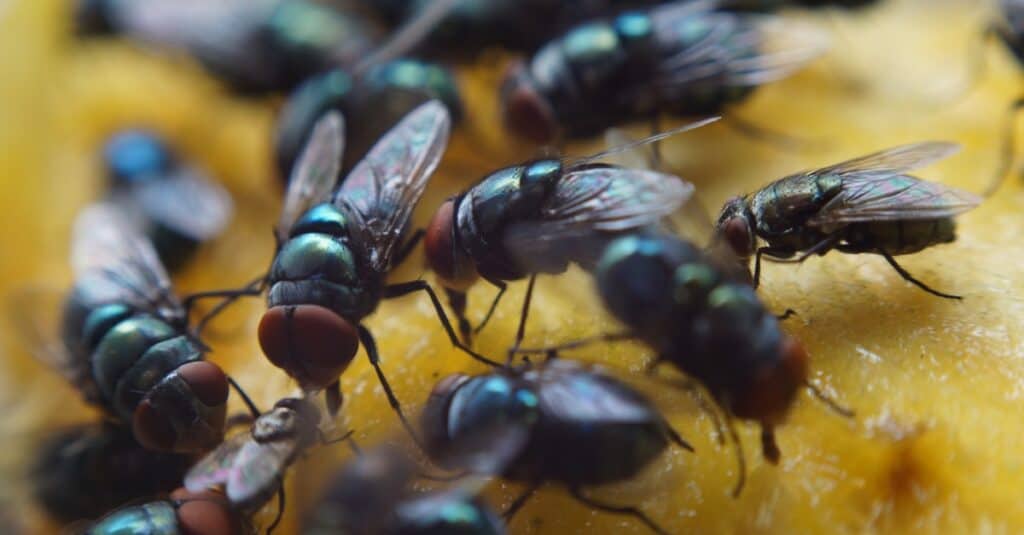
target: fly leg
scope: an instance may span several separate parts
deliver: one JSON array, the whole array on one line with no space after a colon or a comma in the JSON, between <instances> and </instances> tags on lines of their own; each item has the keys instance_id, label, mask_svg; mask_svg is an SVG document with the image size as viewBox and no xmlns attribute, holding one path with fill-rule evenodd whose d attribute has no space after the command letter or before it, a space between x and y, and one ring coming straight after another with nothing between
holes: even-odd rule
<instances>
[{"instance_id":1,"label":"fly leg","mask_svg":"<svg viewBox=\"0 0 1024 535\"><path fill-rule=\"evenodd\" d=\"M722 419L716 409L714 404L708 402L704 389L696 382L688 378L678 379L679 380L661 379L657 379L661 382L667 383L671 386L685 390L691 393L697 403L698 408L710 416L715 433L715 440L720 445L724 445L726 434L725 427Z\"/></svg>"},{"instance_id":2,"label":"fly leg","mask_svg":"<svg viewBox=\"0 0 1024 535\"><path fill-rule=\"evenodd\" d=\"M496 279L485 278L485 280L497 288L498 290L497 294L494 298L486 314L479 324L473 330L473 334L479 334L487 324L491 318L504 294L507 288L507 284L503 281Z\"/></svg>"},{"instance_id":3,"label":"fly leg","mask_svg":"<svg viewBox=\"0 0 1024 535\"><path fill-rule=\"evenodd\" d=\"M530 277L523 303L519 323L513 345L508 351L506 361L506 366L510 365L516 353L516 351L520 346L525 335L525 329L529 310L532 299L532 295L537 275L533 273Z\"/></svg>"},{"instance_id":4,"label":"fly leg","mask_svg":"<svg viewBox=\"0 0 1024 535\"><path fill-rule=\"evenodd\" d=\"M425 231L422 229L418 229L401 247L396 253L391 262L392 267L400 265L416 247L425 235Z\"/></svg>"},{"instance_id":5,"label":"fly leg","mask_svg":"<svg viewBox=\"0 0 1024 535\"><path fill-rule=\"evenodd\" d=\"M533 495L541 484L536 482L530 484L510 505L506 511L502 515L506 523L509 523L513 517Z\"/></svg>"},{"instance_id":6,"label":"fly leg","mask_svg":"<svg viewBox=\"0 0 1024 535\"><path fill-rule=\"evenodd\" d=\"M564 350L576 349L602 342L609 342L636 339L637 335L631 332L620 332L618 333L606 333L590 337L553 346L534 348L516 348L514 353L527 355L532 354L544 354L548 355L555 354Z\"/></svg>"},{"instance_id":7,"label":"fly leg","mask_svg":"<svg viewBox=\"0 0 1024 535\"><path fill-rule=\"evenodd\" d=\"M324 392L325 398L325 403L329 414L332 418L336 416L343 404L343 397L340 388L340 379L327 386Z\"/></svg>"},{"instance_id":8,"label":"fly leg","mask_svg":"<svg viewBox=\"0 0 1024 535\"><path fill-rule=\"evenodd\" d=\"M632 506L617 506L598 501L585 496L580 488L574 486L569 488L570 493L574 499L587 506L606 513L618 515L631 516L645 525L654 532L660 535L666 535L669 533L659 526L645 514L637 508Z\"/></svg>"},{"instance_id":9,"label":"fly leg","mask_svg":"<svg viewBox=\"0 0 1024 535\"><path fill-rule=\"evenodd\" d=\"M238 289L202 292L191 294L183 298L183 305L185 309L187 318L193 306L198 300L217 297L223 298L221 302L216 305L199 319L194 330L196 338L200 337L208 323L234 302L242 297L262 295L266 281L266 275L262 275Z\"/></svg>"},{"instance_id":10,"label":"fly leg","mask_svg":"<svg viewBox=\"0 0 1024 535\"><path fill-rule=\"evenodd\" d=\"M364 347L370 362L384 391L390 406L395 411L399 418L401 423L415 443L419 446L421 450L426 451L421 441L403 412L399 401L393 392L379 364L379 355L375 340L369 330L362 325L358 325L357 328L360 341Z\"/></svg>"},{"instance_id":11,"label":"fly leg","mask_svg":"<svg viewBox=\"0 0 1024 535\"><path fill-rule=\"evenodd\" d=\"M805 386L814 397L838 414L846 418L852 418L856 415L853 410L843 406L833 399L825 394L820 388L809 381L805 381Z\"/></svg>"},{"instance_id":12,"label":"fly leg","mask_svg":"<svg viewBox=\"0 0 1024 535\"><path fill-rule=\"evenodd\" d=\"M738 474L736 483L732 492L733 499L738 498L745 484L746 476L746 465L745 456L741 442L732 420L727 418L725 427L734 446L734 450L736 457Z\"/></svg>"},{"instance_id":13,"label":"fly leg","mask_svg":"<svg viewBox=\"0 0 1024 535\"><path fill-rule=\"evenodd\" d=\"M897 272L903 279L917 286L927 292L936 296L949 299L962 300L961 296L940 292L928 286L914 277L897 263L891 254L881 249L876 249L877 253L881 255Z\"/></svg>"},{"instance_id":14,"label":"fly leg","mask_svg":"<svg viewBox=\"0 0 1024 535\"><path fill-rule=\"evenodd\" d=\"M425 281L417 280L388 286L384 288L383 297L389 299L400 297L418 291L426 292L432 303L436 314L453 345L473 358L490 366L501 367L499 363L483 356L462 343L456 334L435 292Z\"/></svg>"},{"instance_id":15,"label":"fly leg","mask_svg":"<svg viewBox=\"0 0 1024 535\"><path fill-rule=\"evenodd\" d=\"M279 488L277 493L278 497L278 510L274 520L266 531L266 535L270 535L273 531L281 522L285 509L286 502L283 481L279 477L278 480Z\"/></svg>"},{"instance_id":16,"label":"fly leg","mask_svg":"<svg viewBox=\"0 0 1024 535\"><path fill-rule=\"evenodd\" d=\"M466 316L467 296L466 292L444 288L444 290L448 298L449 305L456 317L460 336L463 342L468 346L472 345L474 332L469 321Z\"/></svg>"},{"instance_id":17,"label":"fly leg","mask_svg":"<svg viewBox=\"0 0 1024 535\"><path fill-rule=\"evenodd\" d=\"M821 146L825 144L820 140L816 141L800 138L760 126L741 118L734 114L730 114L726 124L742 135L754 140L763 142L779 150L787 152L794 152L802 150L810 146Z\"/></svg>"},{"instance_id":18,"label":"fly leg","mask_svg":"<svg viewBox=\"0 0 1024 535\"><path fill-rule=\"evenodd\" d=\"M759 287L762 255L767 255L769 260L779 262L785 261L793 256L795 252L789 249L776 248L770 247L762 247L758 248L755 254L755 267L753 277L753 286L755 289Z\"/></svg>"},{"instance_id":19,"label":"fly leg","mask_svg":"<svg viewBox=\"0 0 1024 535\"><path fill-rule=\"evenodd\" d=\"M227 380L229 384L236 392L238 394L249 411L253 419L258 418L261 414L261 412L249 396L231 376L227 376Z\"/></svg>"}]
</instances>

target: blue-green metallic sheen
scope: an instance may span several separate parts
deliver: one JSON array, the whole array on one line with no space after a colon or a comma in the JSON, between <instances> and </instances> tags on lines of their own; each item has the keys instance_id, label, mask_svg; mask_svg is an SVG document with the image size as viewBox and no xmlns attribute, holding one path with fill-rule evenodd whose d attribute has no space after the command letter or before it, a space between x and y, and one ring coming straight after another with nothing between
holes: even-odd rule
<instances>
[{"instance_id":1,"label":"blue-green metallic sheen","mask_svg":"<svg viewBox=\"0 0 1024 535\"><path fill-rule=\"evenodd\" d=\"M609 311L628 326L657 353L660 359L668 361L706 385L715 399L727 403L730 396L746 394L760 372L777 366L784 336L775 317L759 301L754 290L745 279L715 263L699 249L675 238L647 235L618 238L607 247L595 273L598 290Z\"/></svg>"},{"instance_id":2,"label":"blue-green metallic sheen","mask_svg":"<svg viewBox=\"0 0 1024 535\"><path fill-rule=\"evenodd\" d=\"M178 522L174 505L166 501L157 501L121 509L102 519L87 530L86 535L179 535Z\"/></svg>"},{"instance_id":3,"label":"blue-green metallic sheen","mask_svg":"<svg viewBox=\"0 0 1024 535\"><path fill-rule=\"evenodd\" d=\"M274 281L296 281L313 278L340 284L356 285L359 281L354 258L351 249L330 235L317 233L299 235L287 241L276 256L270 271L270 279Z\"/></svg>"},{"instance_id":4,"label":"blue-green metallic sheen","mask_svg":"<svg viewBox=\"0 0 1024 535\"><path fill-rule=\"evenodd\" d=\"M83 326L81 338L84 342L86 348L92 350L110 329L133 314L133 310L125 305L113 303L101 306L88 313Z\"/></svg>"},{"instance_id":5,"label":"blue-green metallic sheen","mask_svg":"<svg viewBox=\"0 0 1024 535\"><path fill-rule=\"evenodd\" d=\"M743 77L760 53L755 21L731 13L709 9L688 10L669 5L642 11L627 11L612 18L580 24L551 40L529 58L524 66L511 70L502 88L506 122L518 133L539 142L593 137L614 126L648 119L659 114L691 116L719 113L724 106L741 100L756 87L753 77Z\"/></svg>"},{"instance_id":6,"label":"blue-green metallic sheen","mask_svg":"<svg viewBox=\"0 0 1024 535\"><path fill-rule=\"evenodd\" d=\"M188 336L180 335L154 344L123 374L118 382L112 401L115 410L122 415L130 415L137 405L148 392L169 374L185 363L201 360L203 356L199 347Z\"/></svg>"},{"instance_id":7,"label":"blue-green metallic sheen","mask_svg":"<svg viewBox=\"0 0 1024 535\"><path fill-rule=\"evenodd\" d=\"M452 496L441 502L429 495L421 500L414 500L401 504L397 512L396 533L403 535L501 535L506 533L504 522L478 500Z\"/></svg>"},{"instance_id":8,"label":"blue-green metallic sheen","mask_svg":"<svg viewBox=\"0 0 1024 535\"><path fill-rule=\"evenodd\" d=\"M158 342L172 337L178 334L174 328L163 320L150 316L136 316L125 320L112 327L100 341L93 353L92 360L93 376L103 396L108 400L113 397L118 382L125 372L134 365L151 346Z\"/></svg>"},{"instance_id":9,"label":"blue-green metallic sheen","mask_svg":"<svg viewBox=\"0 0 1024 535\"><path fill-rule=\"evenodd\" d=\"M449 413L456 416L448 420L448 433L452 436L458 436L463 433L470 433L476 429L502 421L531 424L538 418L538 403L535 393L524 391L511 379L503 376L493 375L473 378L459 389L452 398Z\"/></svg>"},{"instance_id":10,"label":"blue-green metallic sheen","mask_svg":"<svg viewBox=\"0 0 1024 535\"><path fill-rule=\"evenodd\" d=\"M345 215L330 203L323 203L312 208L299 218L290 230L290 237L293 238L301 234L314 233L323 234L338 238L346 237L349 232L348 226L349 222Z\"/></svg>"}]
</instances>

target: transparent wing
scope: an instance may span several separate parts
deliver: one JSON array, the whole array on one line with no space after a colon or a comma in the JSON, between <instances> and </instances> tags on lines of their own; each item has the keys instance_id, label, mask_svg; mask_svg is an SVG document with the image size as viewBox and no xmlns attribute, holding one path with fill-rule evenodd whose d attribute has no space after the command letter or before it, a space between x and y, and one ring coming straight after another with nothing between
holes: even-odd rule
<instances>
[{"instance_id":1,"label":"transparent wing","mask_svg":"<svg viewBox=\"0 0 1024 535\"><path fill-rule=\"evenodd\" d=\"M650 421L655 410L647 400L632 388L593 368L584 367L571 361L553 360L540 369L538 396L545 415L561 419L577 421L587 420L628 423Z\"/></svg>"},{"instance_id":2,"label":"transparent wing","mask_svg":"<svg viewBox=\"0 0 1024 535\"><path fill-rule=\"evenodd\" d=\"M65 294L59 290L36 286L28 286L13 291L7 298L7 317L11 322L12 332L16 338L29 353L41 362L59 373L72 384L84 392L88 399L90 390L95 394L95 386L92 381L89 365L87 359L76 359L63 342L61 328Z\"/></svg>"},{"instance_id":3,"label":"transparent wing","mask_svg":"<svg viewBox=\"0 0 1024 535\"><path fill-rule=\"evenodd\" d=\"M896 174L924 167L957 153L961 146L955 143L930 141L904 145L880 151L810 172L817 175L831 174L854 175L872 172L885 172Z\"/></svg>"},{"instance_id":4,"label":"transparent wing","mask_svg":"<svg viewBox=\"0 0 1024 535\"><path fill-rule=\"evenodd\" d=\"M186 489L192 492L197 492L227 484L232 474L239 471L241 465L237 461L240 452L245 445L252 442L251 433L245 432L233 436L227 439L214 450L198 461L188 472L185 477L184 482Z\"/></svg>"},{"instance_id":5,"label":"transparent wing","mask_svg":"<svg viewBox=\"0 0 1024 535\"><path fill-rule=\"evenodd\" d=\"M983 199L973 193L904 175L893 175L888 173L874 172L845 178L842 191L821 209L808 223L813 226L822 226L870 221L927 219L950 217L967 211L979 205Z\"/></svg>"},{"instance_id":6,"label":"transparent wing","mask_svg":"<svg viewBox=\"0 0 1024 535\"><path fill-rule=\"evenodd\" d=\"M580 243L585 237L608 233L617 233L638 230L658 223L684 205L694 192L693 185L676 176L643 169L627 169L616 167L592 167L568 173L556 186L555 190L543 207L537 220L510 225L505 234L505 247L518 259L528 262L531 258L541 259L563 244Z\"/></svg>"},{"instance_id":7,"label":"transparent wing","mask_svg":"<svg viewBox=\"0 0 1024 535\"><path fill-rule=\"evenodd\" d=\"M363 243L372 267L381 273L388 269L393 252L427 183L440 161L448 142L451 121L448 111L441 102L433 100L418 106L381 138L345 179L333 202L355 218L357 223L354 227L360 230Z\"/></svg>"},{"instance_id":8,"label":"transparent wing","mask_svg":"<svg viewBox=\"0 0 1024 535\"><path fill-rule=\"evenodd\" d=\"M289 464L296 454L297 442L293 440L278 440L264 443L249 441L244 444L235 457L234 464L238 469L229 472L226 487L228 499L245 510L252 510L261 507L277 490Z\"/></svg>"},{"instance_id":9,"label":"transparent wing","mask_svg":"<svg viewBox=\"0 0 1024 535\"><path fill-rule=\"evenodd\" d=\"M896 147L850 160L812 172L816 175L835 174L841 176L843 183L842 191L826 204L808 223L815 226L823 226L855 222L900 219L928 219L953 216L976 207L983 200L975 194L940 184L921 180L901 173L928 165L956 153L961 148L957 144L945 142L923 142Z\"/></svg>"},{"instance_id":10,"label":"transparent wing","mask_svg":"<svg viewBox=\"0 0 1024 535\"><path fill-rule=\"evenodd\" d=\"M556 189L542 208L541 215L545 230L553 234L559 233L563 227L582 227L599 231L618 232L648 225L677 210L690 198L694 190L693 185L676 176L645 169L630 169L614 167L596 167L570 172L556 185Z\"/></svg>"},{"instance_id":11,"label":"transparent wing","mask_svg":"<svg viewBox=\"0 0 1024 535\"><path fill-rule=\"evenodd\" d=\"M200 242L209 240L219 235L229 223L233 210L231 197L226 190L211 181L198 169L186 167L176 171L174 175L157 180L148 180L137 186L134 191L135 198L141 205L144 213L164 226Z\"/></svg>"},{"instance_id":12,"label":"transparent wing","mask_svg":"<svg viewBox=\"0 0 1024 535\"><path fill-rule=\"evenodd\" d=\"M292 171L281 215L275 231L281 243L287 238L291 226L302 214L314 205L327 201L336 184L344 151L344 136L345 128L344 119L338 111L331 111L326 114L316 123L308 141Z\"/></svg>"},{"instance_id":13,"label":"transparent wing","mask_svg":"<svg viewBox=\"0 0 1024 535\"><path fill-rule=\"evenodd\" d=\"M165 316L177 316L181 314L181 304L173 294L168 276L149 240L138 232L138 228L112 203L98 203L85 208L75 221L72 240L71 263L76 276L76 285L88 288L88 298L91 303L118 302L133 306L141 310L149 310Z\"/></svg>"},{"instance_id":14,"label":"transparent wing","mask_svg":"<svg viewBox=\"0 0 1024 535\"><path fill-rule=\"evenodd\" d=\"M734 87L753 87L787 77L826 52L831 44L826 32L810 25L767 15L740 14L721 11L713 11L705 6L700 10L684 2L652 10L656 35L666 40L684 39L684 45L672 55L660 59L657 76L647 82L668 91L677 86L684 93L686 87L699 82L716 83ZM707 29L697 41L692 43L684 36L698 18Z\"/></svg>"}]
</instances>

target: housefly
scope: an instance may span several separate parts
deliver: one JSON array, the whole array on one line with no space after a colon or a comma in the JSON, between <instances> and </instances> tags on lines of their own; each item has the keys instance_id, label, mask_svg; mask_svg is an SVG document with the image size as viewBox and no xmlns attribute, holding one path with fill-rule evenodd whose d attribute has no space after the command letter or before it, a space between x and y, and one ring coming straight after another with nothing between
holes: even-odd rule
<instances>
[{"instance_id":1,"label":"housefly","mask_svg":"<svg viewBox=\"0 0 1024 535\"><path fill-rule=\"evenodd\" d=\"M152 242L164 266L172 271L184 263L194 252L198 245L218 236L228 224L233 209L230 195L197 167L181 161L157 134L144 130L130 129L115 133L108 139L102 151L103 159L110 185L110 201L118 205L123 213L142 229Z\"/></svg>"},{"instance_id":2,"label":"housefly","mask_svg":"<svg viewBox=\"0 0 1024 535\"><path fill-rule=\"evenodd\" d=\"M613 506L585 496L583 488L624 481L634 477L661 455L671 443L693 451L667 423L655 407L641 394L598 369L567 360L557 359L534 365L504 368L482 375L455 374L442 379L434 388L423 410L421 423L427 453L445 468L477 472L496 469L481 467L480 462L514 444L510 460L494 473L513 481L526 483L528 487L504 515L509 519L539 486L546 482L564 484L575 499L586 505L605 512L632 516L660 534L665 532L637 508Z\"/></svg>"},{"instance_id":3,"label":"housefly","mask_svg":"<svg viewBox=\"0 0 1024 535\"><path fill-rule=\"evenodd\" d=\"M405 453L396 448L383 446L360 454L332 477L326 489L306 516L301 531L304 535L324 535L342 533L350 535L375 535L379 534L410 535L445 534L454 535L501 535L506 533L504 522L477 496L484 482L481 478L469 476L463 478L448 488L417 493L409 487L416 476L416 467ZM498 463L503 460L500 455L491 452L488 459Z\"/></svg>"},{"instance_id":4,"label":"housefly","mask_svg":"<svg viewBox=\"0 0 1024 535\"><path fill-rule=\"evenodd\" d=\"M644 232L617 238L606 246L593 272L598 291L607 310L627 327L625 331L538 349L520 349L519 353L542 353L583 346L599 341L634 339L644 343L656 353L650 370L663 363L668 363L686 375L687 379L682 385L689 389L703 387L725 416L724 423L713 406L704 406L713 417L721 440L726 432L733 442L739 466L739 479L732 493L738 497L745 480L745 456L732 422L735 417L760 424L763 457L776 464L780 455L773 430L784 422L799 389L805 387L836 411L848 417L851 413L832 402L807 380L808 355L798 341L782 332L777 318L763 306L749 282L736 267L736 263L719 258L688 242L661 232Z\"/></svg>"},{"instance_id":5,"label":"housefly","mask_svg":"<svg viewBox=\"0 0 1024 535\"><path fill-rule=\"evenodd\" d=\"M124 219L116 205L101 203L86 208L75 221L71 258L76 282L64 300L62 322L48 322L56 305L34 290L18 294L14 303L17 317L25 323L22 330L38 358L61 373L82 393L86 401L103 409L112 420L129 425L141 445L158 451L195 452L209 449L222 440L229 380L217 365L204 360L205 346L188 327L186 307L176 295L151 243Z\"/></svg>"},{"instance_id":6,"label":"housefly","mask_svg":"<svg viewBox=\"0 0 1024 535\"><path fill-rule=\"evenodd\" d=\"M531 277L516 342L521 341L534 279L538 273L563 273L571 262L590 269L600 253L601 247L590 240L575 248L572 236L602 237L607 239L655 224L681 207L693 194L693 186L676 176L644 169L632 169L594 162L603 156L705 125L718 119L712 118L579 160L543 159L504 168L490 173L475 185L443 203L427 228L425 248L429 264L443 284L459 321L459 327L464 340L469 341L472 331L465 315L466 291L480 277L500 290L478 330L486 323L505 290L507 281ZM514 240L516 249L510 251L508 240ZM529 262L519 261L521 256L529 256ZM512 227L516 228L514 235L508 235Z\"/></svg>"},{"instance_id":7,"label":"housefly","mask_svg":"<svg viewBox=\"0 0 1024 535\"><path fill-rule=\"evenodd\" d=\"M644 120L656 120L661 115L688 116L717 114L750 95L757 87L789 76L827 49L827 39L818 31L787 23L774 16L716 11L716 1L676 2L646 10L626 11L611 18L582 23L549 42L529 59L511 66L500 90L505 123L515 134L540 144L596 136L611 127Z\"/></svg>"},{"instance_id":8,"label":"housefly","mask_svg":"<svg viewBox=\"0 0 1024 535\"><path fill-rule=\"evenodd\" d=\"M833 250L851 254L872 253L880 255L907 281L934 295L954 299L961 297L934 290L915 278L897 263L893 256L915 253L932 246L955 241L955 216L977 207L983 199L972 193L916 178L905 173L947 157L959 150L959 145L945 142L922 142L888 149L826 167L784 177L749 195L734 198L727 202L718 219L716 236L742 258L755 257L753 278L755 287L759 280L761 259L801 262L813 255L823 255Z\"/></svg>"}]
</instances>

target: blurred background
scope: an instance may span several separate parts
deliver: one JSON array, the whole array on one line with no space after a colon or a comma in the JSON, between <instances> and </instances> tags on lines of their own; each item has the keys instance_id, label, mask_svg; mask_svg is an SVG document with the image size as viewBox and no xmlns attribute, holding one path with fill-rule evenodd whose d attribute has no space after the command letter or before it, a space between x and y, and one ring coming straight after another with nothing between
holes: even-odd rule
<instances>
[{"instance_id":1,"label":"blurred background","mask_svg":"<svg viewBox=\"0 0 1024 535\"><path fill-rule=\"evenodd\" d=\"M671 533L957 533L1016 533L1024 530L1024 459L1019 448L1024 425L1024 343L1020 333L1024 279L1024 188L1015 171L982 206L959 219L959 240L906 258L901 263L919 278L965 297L961 303L934 298L903 282L880 258L833 254L796 266L767 264L759 293L772 310L798 312L783 328L803 341L811 356L811 378L858 415L846 421L805 395L778 433L783 462L773 467L756 456L757 429L740 424L751 470L746 490L738 500L728 495L736 475L732 452L713 441L713 426L688 394L659 387L637 374L650 354L631 343L594 347L573 356L604 365L650 396L698 453L670 450L640 478L596 493L607 501L636 504ZM72 281L68 257L71 222L82 207L102 197L108 185L101 151L110 134L130 127L155 132L183 159L200 167L231 194L235 210L227 228L173 275L180 292L239 286L266 271L275 248L271 228L277 218L283 189L273 153L275 121L284 106L286 91L238 92L183 52L110 36L85 38L73 34L74 6L65 0L0 0L0 292L5 320L23 313L6 297L25 287L67 288ZM964 145L960 153L916 175L979 193L998 175L1012 101L1021 96L1023 67L1000 41L983 36L999 15L994 3L966 0L882 0L864 9L781 10L777 16L830 33L831 50L791 77L765 86L729 111L742 120L811 141L785 150L720 123L669 139L663 146L667 168L693 183L711 218L725 200L786 175L908 142L946 139ZM0 518L8 533L60 533L33 498L31 468L42 441L57 429L98 418L73 388L26 351L17 321L3 321L0 338ZM543 154L542 149L510 136L501 122L497 87L515 51L479 48L452 63L465 114L414 218L422 226L443 199L467 187L491 170ZM455 371L483 372L483 368L452 348L425 298L417 296L386 302L366 321L379 341L384 370L409 414L415 414L438 378ZM263 408L296 389L294 383L263 358L254 331L265 305L262 298L242 301L215 321L208 336L212 359L235 377ZM611 330L616 323L603 313L587 276L575 269L563 276L539 278L527 339L534 346ZM585 509L556 487L545 488L513 519L511 533L645 533L642 524ZM353 429L362 445L401 435L371 368L360 355L341 380L346 402L336 429ZM288 474L289 506L281 533L295 533L297 519L318 493L328 472L351 454L341 445L316 448ZM512 340L525 284L513 283L491 326L476 340L479 351L500 356ZM391 280L434 279L417 251ZM495 507L506 507L521 487L494 482L485 494ZM481 284L470 292L470 317L481 317L494 290ZM564 154L584 155L604 147L600 141L563 147ZM255 519L262 526L274 516L272 505ZM629 131L646 136L646 124ZM244 409L232 396L232 412Z\"/></svg>"}]
</instances>

